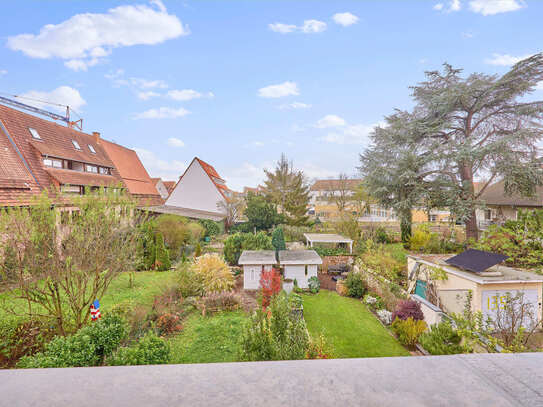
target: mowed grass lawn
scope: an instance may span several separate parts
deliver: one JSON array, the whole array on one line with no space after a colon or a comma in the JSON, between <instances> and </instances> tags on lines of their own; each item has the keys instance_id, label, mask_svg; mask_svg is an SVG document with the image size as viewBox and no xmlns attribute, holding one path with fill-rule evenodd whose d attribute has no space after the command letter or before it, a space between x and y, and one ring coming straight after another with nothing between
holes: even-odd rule
<instances>
[{"instance_id":1,"label":"mowed grass lawn","mask_svg":"<svg viewBox=\"0 0 543 407\"><path fill-rule=\"evenodd\" d=\"M170 339L170 343L172 355L171 363L198 363L231 362L237 361L237 357L240 337L243 325L248 318L247 314L242 311L237 311L233 312L222 312L209 316L203 316L194 312L184 323L184 328L181 333Z\"/></svg>"},{"instance_id":2,"label":"mowed grass lawn","mask_svg":"<svg viewBox=\"0 0 543 407\"><path fill-rule=\"evenodd\" d=\"M316 295L303 295L304 315L310 335L315 338L322 332L334 349L334 357L340 358L399 356L408 356L409 352L387 331L361 301L352 298L339 296L335 291L322 290Z\"/></svg>"}]
</instances>

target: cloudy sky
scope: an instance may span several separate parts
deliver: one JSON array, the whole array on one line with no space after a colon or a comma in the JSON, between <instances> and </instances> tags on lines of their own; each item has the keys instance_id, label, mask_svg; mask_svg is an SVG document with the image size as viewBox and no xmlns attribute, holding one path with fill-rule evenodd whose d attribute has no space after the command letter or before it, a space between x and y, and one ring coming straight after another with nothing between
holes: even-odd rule
<instances>
[{"instance_id":1,"label":"cloudy sky","mask_svg":"<svg viewBox=\"0 0 543 407\"><path fill-rule=\"evenodd\" d=\"M256 185L284 151L310 178L337 176L339 172L355 175L359 153L365 148L371 128L396 108L410 108L409 86L424 79L424 71L436 69L445 61L468 72L503 73L515 62L541 50L543 1L530 0L356 1L145 1L82 1L21 0L4 3L0 31L0 93L22 95L26 104L44 100L68 105L84 119L84 131L100 131L103 137L135 149L151 175L175 181L195 155L212 164L234 189ZM54 105L40 105L52 109L61 109Z\"/></svg>"}]
</instances>

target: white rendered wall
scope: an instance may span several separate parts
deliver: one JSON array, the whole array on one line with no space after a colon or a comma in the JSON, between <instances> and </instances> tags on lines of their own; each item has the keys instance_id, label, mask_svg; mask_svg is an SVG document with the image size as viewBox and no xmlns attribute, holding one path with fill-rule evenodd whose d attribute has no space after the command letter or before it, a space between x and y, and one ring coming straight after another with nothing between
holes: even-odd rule
<instances>
[{"instance_id":1,"label":"white rendered wall","mask_svg":"<svg viewBox=\"0 0 543 407\"><path fill-rule=\"evenodd\" d=\"M253 289L255 290L260 288L260 281L261 275L262 265L243 265L244 285L244 289ZM272 268L272 265L264 265L264 270L269 272Z\"/></svg>"},{"instance_id":2,"label":"white rendered wall","mask_svg":"<svg viewBox=\"0 0 543 407\"><path fill-rule=\"evenodd\" d=\"M178 207L218 213L224 213L217 206L218 203L224 201L224 198L207 174L196 160L194 160L174 189L166 201L166 205Z\"/></svg>"},{"instance_id":3,"label":"white rendered wall","mask_svg":"<svg viewBox=\"0 0 543 407\"><path fill-rule=\"evenodd\" d=\"M298 284L298 288L308 288L308 279L313 276L317 277L317 265L307 265L307 276L305 273L305 265L284 265L284 275L285 279L296 279Z\"/></svg>"}]
</instances>

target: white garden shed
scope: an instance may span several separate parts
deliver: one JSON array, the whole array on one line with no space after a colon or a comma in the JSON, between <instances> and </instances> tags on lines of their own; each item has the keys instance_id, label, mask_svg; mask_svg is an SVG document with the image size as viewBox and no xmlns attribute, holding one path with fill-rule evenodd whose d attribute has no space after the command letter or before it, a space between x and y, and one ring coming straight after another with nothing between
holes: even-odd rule
<instances>
[{"instance_id":1,"label":"white garden shed","mask_svg":"<svg viewBox=\"0 0 543 407\"><path fill-rule=\"evenodd\" d=\"M308 288L308 280L313 276L317 277L317 266L322 264L322 258L313 250L281 250L279 253L279 262L284 270L284 279L296 280L299 288Z\"/></svg>"},{"instance_id":2,"label":"white garden shed","mask_svg":"<svg viewBox=\"0 0 543 407\"><path fill-rule=\"evenodd\" d=\"M276 260L275 251L271 250L260 250L256 251L246 250L242 252L237 264L243 267L244 283L244 289L259 289L260 285L261 271L270 271L277 262Z\"/></svg>"}]
</instances>

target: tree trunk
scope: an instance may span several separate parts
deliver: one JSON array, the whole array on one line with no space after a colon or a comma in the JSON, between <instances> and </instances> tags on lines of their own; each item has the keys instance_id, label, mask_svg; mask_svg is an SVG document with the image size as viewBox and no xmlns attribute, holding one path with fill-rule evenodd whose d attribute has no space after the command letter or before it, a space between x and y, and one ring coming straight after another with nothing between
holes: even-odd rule
<instances>
[{"instance_id":1,"label":"tree trunk","mask_svg":"<svg viewBox=\"0 0 543 407\"><path fill-rule=\"evenodd\" d=\"M408 210L402 211L399 213L400 219L400 221L401 239L403 243L407 243L409 241L412 234L412 213L410 209Z\"/></svg>"},{"instance_id":2,"label":"tree trunk","mask_svg":"<svg viewBox=\"0 0 543 407\"><path fill-rule=\"evenodd\" d=\"M478 240L479 234L477 223L476 214L475 210L473 210L471 215L469 219L465 222L466 228L466 237L467 239L471 239Z\"/></svg>"}]
</instances>

